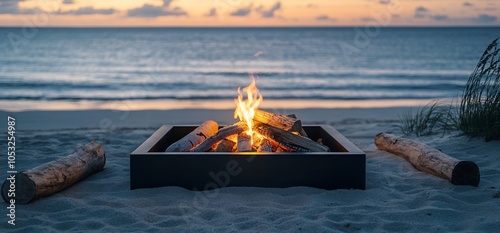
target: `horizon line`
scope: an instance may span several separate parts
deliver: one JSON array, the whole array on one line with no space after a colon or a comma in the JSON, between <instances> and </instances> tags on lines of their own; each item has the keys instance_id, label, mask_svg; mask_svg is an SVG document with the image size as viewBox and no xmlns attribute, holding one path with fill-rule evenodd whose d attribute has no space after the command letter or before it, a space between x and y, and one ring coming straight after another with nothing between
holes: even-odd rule
<instances>
[{"instance_id":1,"label":"horizon line","mask_svg":"<svg viewBox=\"0 0 500 233\"><path fill-rule=\"evenodd\" d=\"M208 28L206 29L215 28L213 29L222 28L234 29L243 28L349 28L364 27L367 25L356 25L322 26L318 26L299 25L295 26L35 26L35 28L90 28L130 28L135 28L133 29L143 28L147 29L149 28L153 29L155 28L159 29L166 28L183 28L187 29L194 28L198 29L203 28ZM378 26L381 28L496 28L500 27L500 25L396 25L392 26ZM0 28L23 28L27 26L13 25L0 25Z\"/></svg>"}]
</instances>

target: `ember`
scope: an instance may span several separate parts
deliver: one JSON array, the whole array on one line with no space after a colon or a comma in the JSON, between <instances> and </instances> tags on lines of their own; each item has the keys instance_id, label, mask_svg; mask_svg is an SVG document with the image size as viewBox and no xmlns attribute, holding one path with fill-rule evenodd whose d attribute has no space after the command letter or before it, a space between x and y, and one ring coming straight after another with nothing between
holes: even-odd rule
<instances>
[{"instance_id":1,"label":"ember","mask_svg":"<svg viewBox=\"0 0 500 233\"><path fill-rule=\"evenodd\" d=\"M220 128L216 122L211 120L205 122L184 137L169 146L165 151L170 152L209 152L213 151L222 152L327 152L330 148L308 138L303 128L300 120L293 114L286 116L257 109L264 99L256 85L255 78L250 73L251 84L243 89L237 88L238 96L235 100L236 108L233 116L241 121L231 125ZM243 97L246 93L246 99Z\"/></svg>"}]
</instances>

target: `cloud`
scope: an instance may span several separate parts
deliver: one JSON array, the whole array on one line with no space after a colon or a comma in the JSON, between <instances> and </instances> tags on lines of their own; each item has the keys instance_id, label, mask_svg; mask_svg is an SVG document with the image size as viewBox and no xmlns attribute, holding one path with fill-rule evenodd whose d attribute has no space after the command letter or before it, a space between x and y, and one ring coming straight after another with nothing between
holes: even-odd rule
<instances>
[{"instance_id":1,"label":"cloud","mask_svg":"<svg viewBox=\"0 0 500 233\"><path fill-rule=\"evenodd\" d=\"M277 2L276 4L272 6L269 10L264 10L263 7L259 7L257 10L257 11L262 14L260 15L264 18L270 18L274 17L274 12L280 9L281 9L281 2Z\"/></svg>"},{"instance_id":2,"label":"cloud","mask_svg":"<svg viewBox=\"0 0 500 233\"><path fill-rule=\"evenodd\" d=\"M63 0L63 2L61 3L66 4L73 4L74 2L74 0Z\"/></svg>"},{"instance_id":3,"label":"cloud","mask_svg":"<svg viewBox=\"0 0 500 233\"><path fill-rule=\"evenodd\" d=\"M379 0L379 4L386 5L391 3L391 0Z\"/></svg>"},{"instance_id":4,"label":"cloud","mask_svg":"<svg viewBox=\"0 0 500 233\"><path fill-rule=\"evenodd\" d=\"M0 3L0 14L13 14L18 13L19 10L18 3L20 1L16 0L6 0L1 2Z\"/></svg>"},{"instance_id":5,"label":"cloud","mask_svg":"<svg viewBox=\"0 0 500 233\"><path fill-rule=\"evenodd\" d=\"M475 6L473 4L468 2L464 2L463 5L463 6L468 7L470 7Z\"/></svg>"},{"instance_id":6,"label":"cloud","mask_svg":"<svg viewBox=\"0 0 500 233\"><path fill-rule=\"evenodd\" d=\"M37 12L37 8L23 9L18 6L19 1L20 2L26 1L24 0L3 0L1 1L0 2L0 14L32 14Z\"/></svg>"},{"instance_id":7,"label":"cloud","mask_svg":"<svg viewBox=\"0 0 500 233\"><path fill-rule=\"evenodd\" d=\"M111 8L109 9L95 9L92 7L86 7L75 10L61 12L58 14L67 15L86 15L99 14L108 15L113 14L117 11L116 10Z\"/></svg>"},{"instance_id":8,"label":"cloud","mask_svg":"<svg viewBox=\"0 0 500 233\"><path fill-rule=\"evenodd\" d=\"M431 16L431 18L437 21L444 21L449 19L450 18L446 15L435 15Z\"/></svg>"},{"instance_id":9,"label":"cloud","mask_svg":"<svg viewBox=\"0 0 500 233\"><path fill-rule=\"evenodd\" d=\"M332 18L328 17L330 16L324 15L319 15L321 16L317 16L316 19L318 21L329 21L333 22L337 21L336 19Z\"/></svg>"},{"instance_id":10,"label":"cloud","mask_svg":"<svg viewBox=\"0 0 500 233\"><path fill-rule=\"evenodd\" d=\"M428 8L421 6L420 6L415 9L415 13L414 17L417 18L429 18L436 21L445 21L449 19L450 19L448 15L442 14L440 14L432 15L430 10Z\"/></svg>"},{"instance_id":11,"label":"cloud","mask_svg":"<svg viewBox=\"0 0 500 233\"><path fill-rule=\"evenodd\" d=\"M245 16L247 16L251 11L252 5L250 5L250 6L242 8L236 10L229 15L234 16L240 17Z\"/></svg>"},{"instance_id":12,"label":"cloud","mask_svg":"<svg viewBox=\"0 0 500 233\"><path fill-rule=\"evenodd\" d=\"M163 0L163 6L168 8L173 1L174 0Z\"/></svg>"},{"instance_id":13,"label":"cloud","mask_svg":"<svg viewBox=\"0 0 500 233\"><path fill-rule=\"evenodd\" d=\"M210 10L207 14L203 15L206 17L213 17L217 16L217 12L215 7L211 9Z\"/></svg>"},{"instance_id":14,"label":"cloud","mask_svg":"<svg viewBox=\"0 0 500 233\"><path fill-rule=\"evenodd\" d=\"M420 6L415 9L415 13L414 17L417 18L423 18L427 16L428 16L428 15L430 11L426 8L422 6Z\"/></svg>"},{"instance_id":15,"label":"cloud","mask_svg":"<svg viewBox=\"0 0 500 233\"><path fill-rule=\"evenodd\" d=\"M187 15L187 12L182 9L183 8L177 7L171 8L171 4L173 0L163 0L163 6L156 6L148 4L146 4L141 7L132 9L127 12L127 15L131 17L153 17L151 18L162 16L180 16Z\"/></svg>"},{"instance_id":16,"label":"cloud","mask_svg":"<svg viewBox=\"0 0 500 233\"><path fill-rule=\"evenodd\" d=\"M473 21L479 23L489 23L496 22L497 20L497 16L494 16L485 14L481 14L474 18L472 18Z\"/></svg>"},{"instance_id":17,"label":"cloud","mask_svg":"<svg viewBox=\"0 0 500 233\"><path fill-rule=\"evenodd\" d=\"M477 8L473 9L476 11L481 11L479 12L484 11L496 11L497 9L496 7L492 6L491 7Z\"/></svg>"},{"instance_id":18,"label":"cloud","mask_svg":"<svg viewBox=\"0 0 500 233\"><path fill-rule=\"evenodd\" d=\"M306 5L306 8L317 8L318 6L314 4L310 4Z\"/></svg>"},{"instance_id":19,"label":"cloud","mask_svg":"<svg viewBox=\"0 0 500 233\"><path fill-rule=\"evenodd\" d=\"M426 8L422 6L420 6L415 9L416 12L425 13L429 12L430 11Z\"/></svg>"}]
</instances>

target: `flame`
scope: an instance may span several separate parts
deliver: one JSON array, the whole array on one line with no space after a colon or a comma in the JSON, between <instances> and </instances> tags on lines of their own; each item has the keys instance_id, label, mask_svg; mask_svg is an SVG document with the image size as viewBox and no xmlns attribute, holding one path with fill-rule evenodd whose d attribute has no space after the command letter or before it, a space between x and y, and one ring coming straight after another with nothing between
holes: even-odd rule
<instances>
[{"instance_id":1,"label":"flame","mask_svg":"<svg viewBox=\"0 0 500 233\"><path fill-rule=\"evenodd\" d=\"M263 98L255 84L256 83L253 74L250 74L251 84L241 90L241 87L238 88L238 98L234 100L236 104L236 108L234 114L234 118L238 118L242 121L246 123L249 129L245 132L250 136L252 145L253 145L253 120L255 113L263 99ZM246 93L246 100L244 100L244 96L242 92Z\"/></svg>"}]
</instances>

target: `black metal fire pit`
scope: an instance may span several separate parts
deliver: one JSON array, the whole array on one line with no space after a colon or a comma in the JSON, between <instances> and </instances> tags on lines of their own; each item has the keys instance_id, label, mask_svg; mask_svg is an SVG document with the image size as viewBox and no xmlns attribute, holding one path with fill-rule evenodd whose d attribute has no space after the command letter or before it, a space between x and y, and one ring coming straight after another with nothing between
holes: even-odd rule
<instances>
[{"instance_id":1,"label":"black metal fire pit","mask_svg":"<svg viewBox=\"0 0 500 233\"><path fill-rule=\"evenodd\" d=\"M313 141L322 138L324 144L330 148L330 152L290 153L257 153L253 152L241 153L229 153L207 152L200 153L188 152L164 152L166 148L196 128L196 126L169 126L165 125L158 130L130 155L130 189L159 187L164 186L178 186L193 190L206 190L223 187L234 186L274 187L281 188L296 186L305 186L331 190L332 189L365 189L365 180L366 170L365 166L366 156L363 151L358 148L332 127L328 125L303 126L304 130Z\"/></svg>"}]
</instances>

